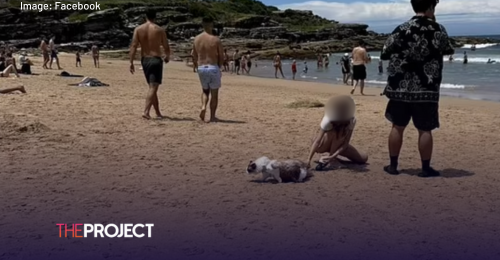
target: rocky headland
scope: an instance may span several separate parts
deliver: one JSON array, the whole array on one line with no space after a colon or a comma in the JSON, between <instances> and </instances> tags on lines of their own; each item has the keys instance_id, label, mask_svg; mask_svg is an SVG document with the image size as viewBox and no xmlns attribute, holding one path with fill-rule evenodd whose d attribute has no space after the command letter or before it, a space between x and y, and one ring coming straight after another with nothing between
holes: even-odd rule
<instances>
[{"instance_id":1,"label":"rocky headland","mask_svg":"<svg viewBox=\"0 0 500 260\"><path fill-rule=\"evenodd\" d=\"M318 53L349 52L359 39L364 39L369 50L381 49L387 36L369 30L369 26L365 24L347 24L317 16L310 11L288 10L281 10L254 0L207 1L187 0L152 0L148 1L128 0L102 0L100 11L79 11L45 10L41 12L20 7L21 1L10 1L0 7L0 43L22 48L36 48L43 37L55 36L60 49L71 51L78 49L88 49L91 44L96 44L105 49L122 49L129 46L134 28L144 21L144 13L149 9L154 9L158 14L157 23L166 30L176 56L184 58L190 51L192 38L202 31L200 23L201 18L208 15L214 17L218 22L215 29L223 41L226 48L252 52L254 56L258 56L263 59L272 57L276 51L280 51L284 57L303 58L312 58ZM490 43L494 41L486 38L461 38L453 38L453 44L458 47L467 44ZM23 1L23 4L51 3L53 1Z\"/></svg>"}]
</instances>

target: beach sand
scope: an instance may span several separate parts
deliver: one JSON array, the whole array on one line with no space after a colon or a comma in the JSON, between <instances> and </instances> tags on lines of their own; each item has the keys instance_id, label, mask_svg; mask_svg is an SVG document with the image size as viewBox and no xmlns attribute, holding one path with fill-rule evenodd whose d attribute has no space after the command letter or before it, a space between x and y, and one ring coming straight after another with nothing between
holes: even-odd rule
<instances>
[{"instance_id":1,"label":"beach sand","mask_svg":"<svg viewBox=\"0 0 500 260\"><path fill-rule=\"evenodd\" d=\"M205 125L198 120L201 90L197 75L182 62L171 62L166 66L159 96L162 112L171 119L146 121L141 118L147 86L139 65L134 76L129 73L127 60L101 60L101 69L95 69L89 56L82 57L83 68L74 68L74 56L61 56L61 66L71 73L94 77L112 86L88 88L66 86L80 79L56 77L57 70L43 70L35 57L37 76L24 76L20 79L0 79L0 88L24 84L29 94L0 95L0 229L0 259L138 259L195 259L305 259L365 259L369 255L371 259L491 259L499 256L500 186L498 167L500 103L443 98L441 102L441 128L435 132L433 167L442 171L443 177L426 179L416 177L420 163L417 147L417 133L413 126L407 130L399 164L405 174L394 176L385 175L381 168L388 163L387 141L390 125L384 117L386 98L378 96L380 89L366 89L371 96L356 96L358 124L351 143L369 154L369 166L319 173L306 183L271 184L255 182L244 172L249 161L263 155L278 159L306 159L312 139L324 112L322 108L286 108L287 104L304 98L325 102L331 96L349 93L349 87L306 82L257 78L224 74L218 114L224 122ZM114 239L59 238L57 223L154 223L152 238Z\"/></svg>"}]
</instances>

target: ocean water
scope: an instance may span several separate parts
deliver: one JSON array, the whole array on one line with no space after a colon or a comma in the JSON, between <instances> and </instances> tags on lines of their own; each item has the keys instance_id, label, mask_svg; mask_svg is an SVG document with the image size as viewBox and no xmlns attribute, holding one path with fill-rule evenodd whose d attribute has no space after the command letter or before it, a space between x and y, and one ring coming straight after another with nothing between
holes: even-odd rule
<instances>
[{"instance_id":1,"label":"ocean water","mask_svg":"<svg viewBox=\"0 0 500 260\"><path fill-rule=\"evenodd\" d=\"M447 57L444 58L443 80L441 87L441 95L480 100L487 100L500 102L500 44L483 44L481 45L476 45L476 50L472 52L469 45L456 49L453 62L449 62ZM297 60L297 71L296 80L308 82L319 82L337 84L342 84L342 77L340 65L336 64L342 56L342 53L332 53L330 56L330 64L329 68L317 68L315 60L307 60L308 70L307 74L303 74L304 60ZM367 78L365 85L369 87L384 88L386 83L387 77L386 73L387 62L384 60L384 74L378 74L379 52L371 52L372 62L367 65ZM262 77L274 78L274 69L271 61L260 60L254 62L257 66L252 68L251 75ZM292 79L291 64L292 60L283 60L283 71L287 79ZM469 64L463 64L463 52L467 51ZM491 64L487 64L488 59L497 61Z\"/></svg>"}]
</instances>

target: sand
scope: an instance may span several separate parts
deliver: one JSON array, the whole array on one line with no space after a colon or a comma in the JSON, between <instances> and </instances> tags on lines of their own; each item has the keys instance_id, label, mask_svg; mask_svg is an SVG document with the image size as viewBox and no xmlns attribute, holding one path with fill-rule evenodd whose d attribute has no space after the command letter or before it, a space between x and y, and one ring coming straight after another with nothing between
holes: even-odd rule
<instances>
[{"instance_id":1,"label":"sand","mask_svg":"<svg viewBox=\"0 0 500 260\"><path fill-rule=\"evenodd\" d=\"M374 96L356 96L358 124L351 143L369 154L369 166L318 173L308 183L262 184L244 174L248 161L263 155L279 159L293 158L305 160L313 137L323 113L322 108L288 108L286 104L303 99L326 101L329 97L350 91L347 87L303 82L224 75L220 98L219 118L225 121L215 124L202 124L198 119L201 92L197 76L183 62L171 62L166 67L159 94L162 111L170 119L147 121L141 118L147 87L141 69L134 76L129 73L127 60L101 60L101 69L94 69L88 56L83 57L83 68L74 68L74 56L61 56L61 67L72 73L95 77L112 86L91 88L69 87L79 79L56 77L57 70L42 70L38 59L34 70L39 76L24 76L20 79L0 79L0 88L24 83L29 94L0 95L0 231L0 259L368 259L447 259L498 259L500 188L498 167L500 104L487 102L443 98L441 105L441 128L435 132L434 167L443 172L443 177L424 179L415 176L420 166L416 132L412 126L407 131L400 161L404 174L397 176L385 175L381 168L388 162L387 141L390 125L384 118L386 98L378 96L380 89L370 88L366 91ZM153 237L126 239L59 238L57 223L154 223Z\"/></svg>"}]
</instances>

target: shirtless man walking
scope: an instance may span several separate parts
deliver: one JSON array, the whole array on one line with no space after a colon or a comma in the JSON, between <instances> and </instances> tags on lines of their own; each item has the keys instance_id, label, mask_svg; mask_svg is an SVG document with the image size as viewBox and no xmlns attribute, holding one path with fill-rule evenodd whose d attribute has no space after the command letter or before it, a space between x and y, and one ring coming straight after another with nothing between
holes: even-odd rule
<instances>
[{"instance_id":1,"label":"shirtless man walking","mask_svg":"<svg viewBox=\"0 0 500 260\"><path fill-rule=\"evenodd\" d=\"M56 63L59 70L63 69L60 67L59 60L57 55L57 51L55 46L55 42L54 41L55 37L51 37L50 41L49 42L49 47L51 54L49 66L49 69L52 69L52 65L54 58L56 61Z\"/></svg>"},{"instance_id":2,"label":"shirtless man walking","mask_svg":"<svg viewBox=\"0 0 500 260\"><path fill-rule=\"evenodd\" d=\"M156 24L154 23L156 16L156 12L152 11L148 11L146 14L147 21L135 29L130 49L130 71L132 74L135 72L134 61L138 46L141 45L141 63L149 88L148 94L146 98L145 110L142 116L145 119L151 119L150 114L151 107L153 106L155 110L157 118L163 118L159 108L159 102L157 94L158 88L162 82L163 70L163 62L169 63L170 49L165 30ZM162 46L164 51L164 56L163 57L159 46Z\"/></svg>"},{"instance_id":3,"label":"shirtless man walking","mask_svg":"<svg viewBox=\"0 0 500 260\"><path fill-rule=\"evenodd\" d=\"M93 60L94 60L94 64L96 68L99 68L99 50L98 46L94 44L91 48Z\"/></svg>"},{"instance_id":4,"label":"shirtless man walking","mask_svg":"<svg viewBox=\"0 0 500 260\"><path fill-rule=\"evenodd\" d=\"M200 115L200 120L205 121L206 108L210 97L210 122L217 122L216 113L218 105L218 96L221 85L221 68L224 63L224 51L220 39L212 34L213 28L213 18L204 18L202 22L204 32L195 37L193 51L193 59L197 61L199 78L202 86L202 92L201 99L202 103Z\"/></svg>"},{"instance_id":5,"label":"shirtless man walking","mask_svg":"<svg viewBox=\"0 0 500 260\"><path fill-rule=\"evenodd\" d=\"M47 65L50 59L49 53L49 49L47 44L45 40L46 39L42 39L41 41L40 48L41 51L43 56L43 69L48 69Z\"/></svg>"},{"instance_id":6,"label":"shirtless man walking","mask_svg":"<svg viewBox=\"0 0 500 260\"><path fill-rule=\"evenodd\" d=\"M351 91L351 94L354 94L356 88L359 82L360 86L360 93L364 96L364 82L367 76L366 69L366 65L369 61L368 55L366 50L364 46L364 42L361 40L358 47L355 47L352 52L353 66L352 75L352 79L356 82Z\"/></svg>"}]
</instances>

